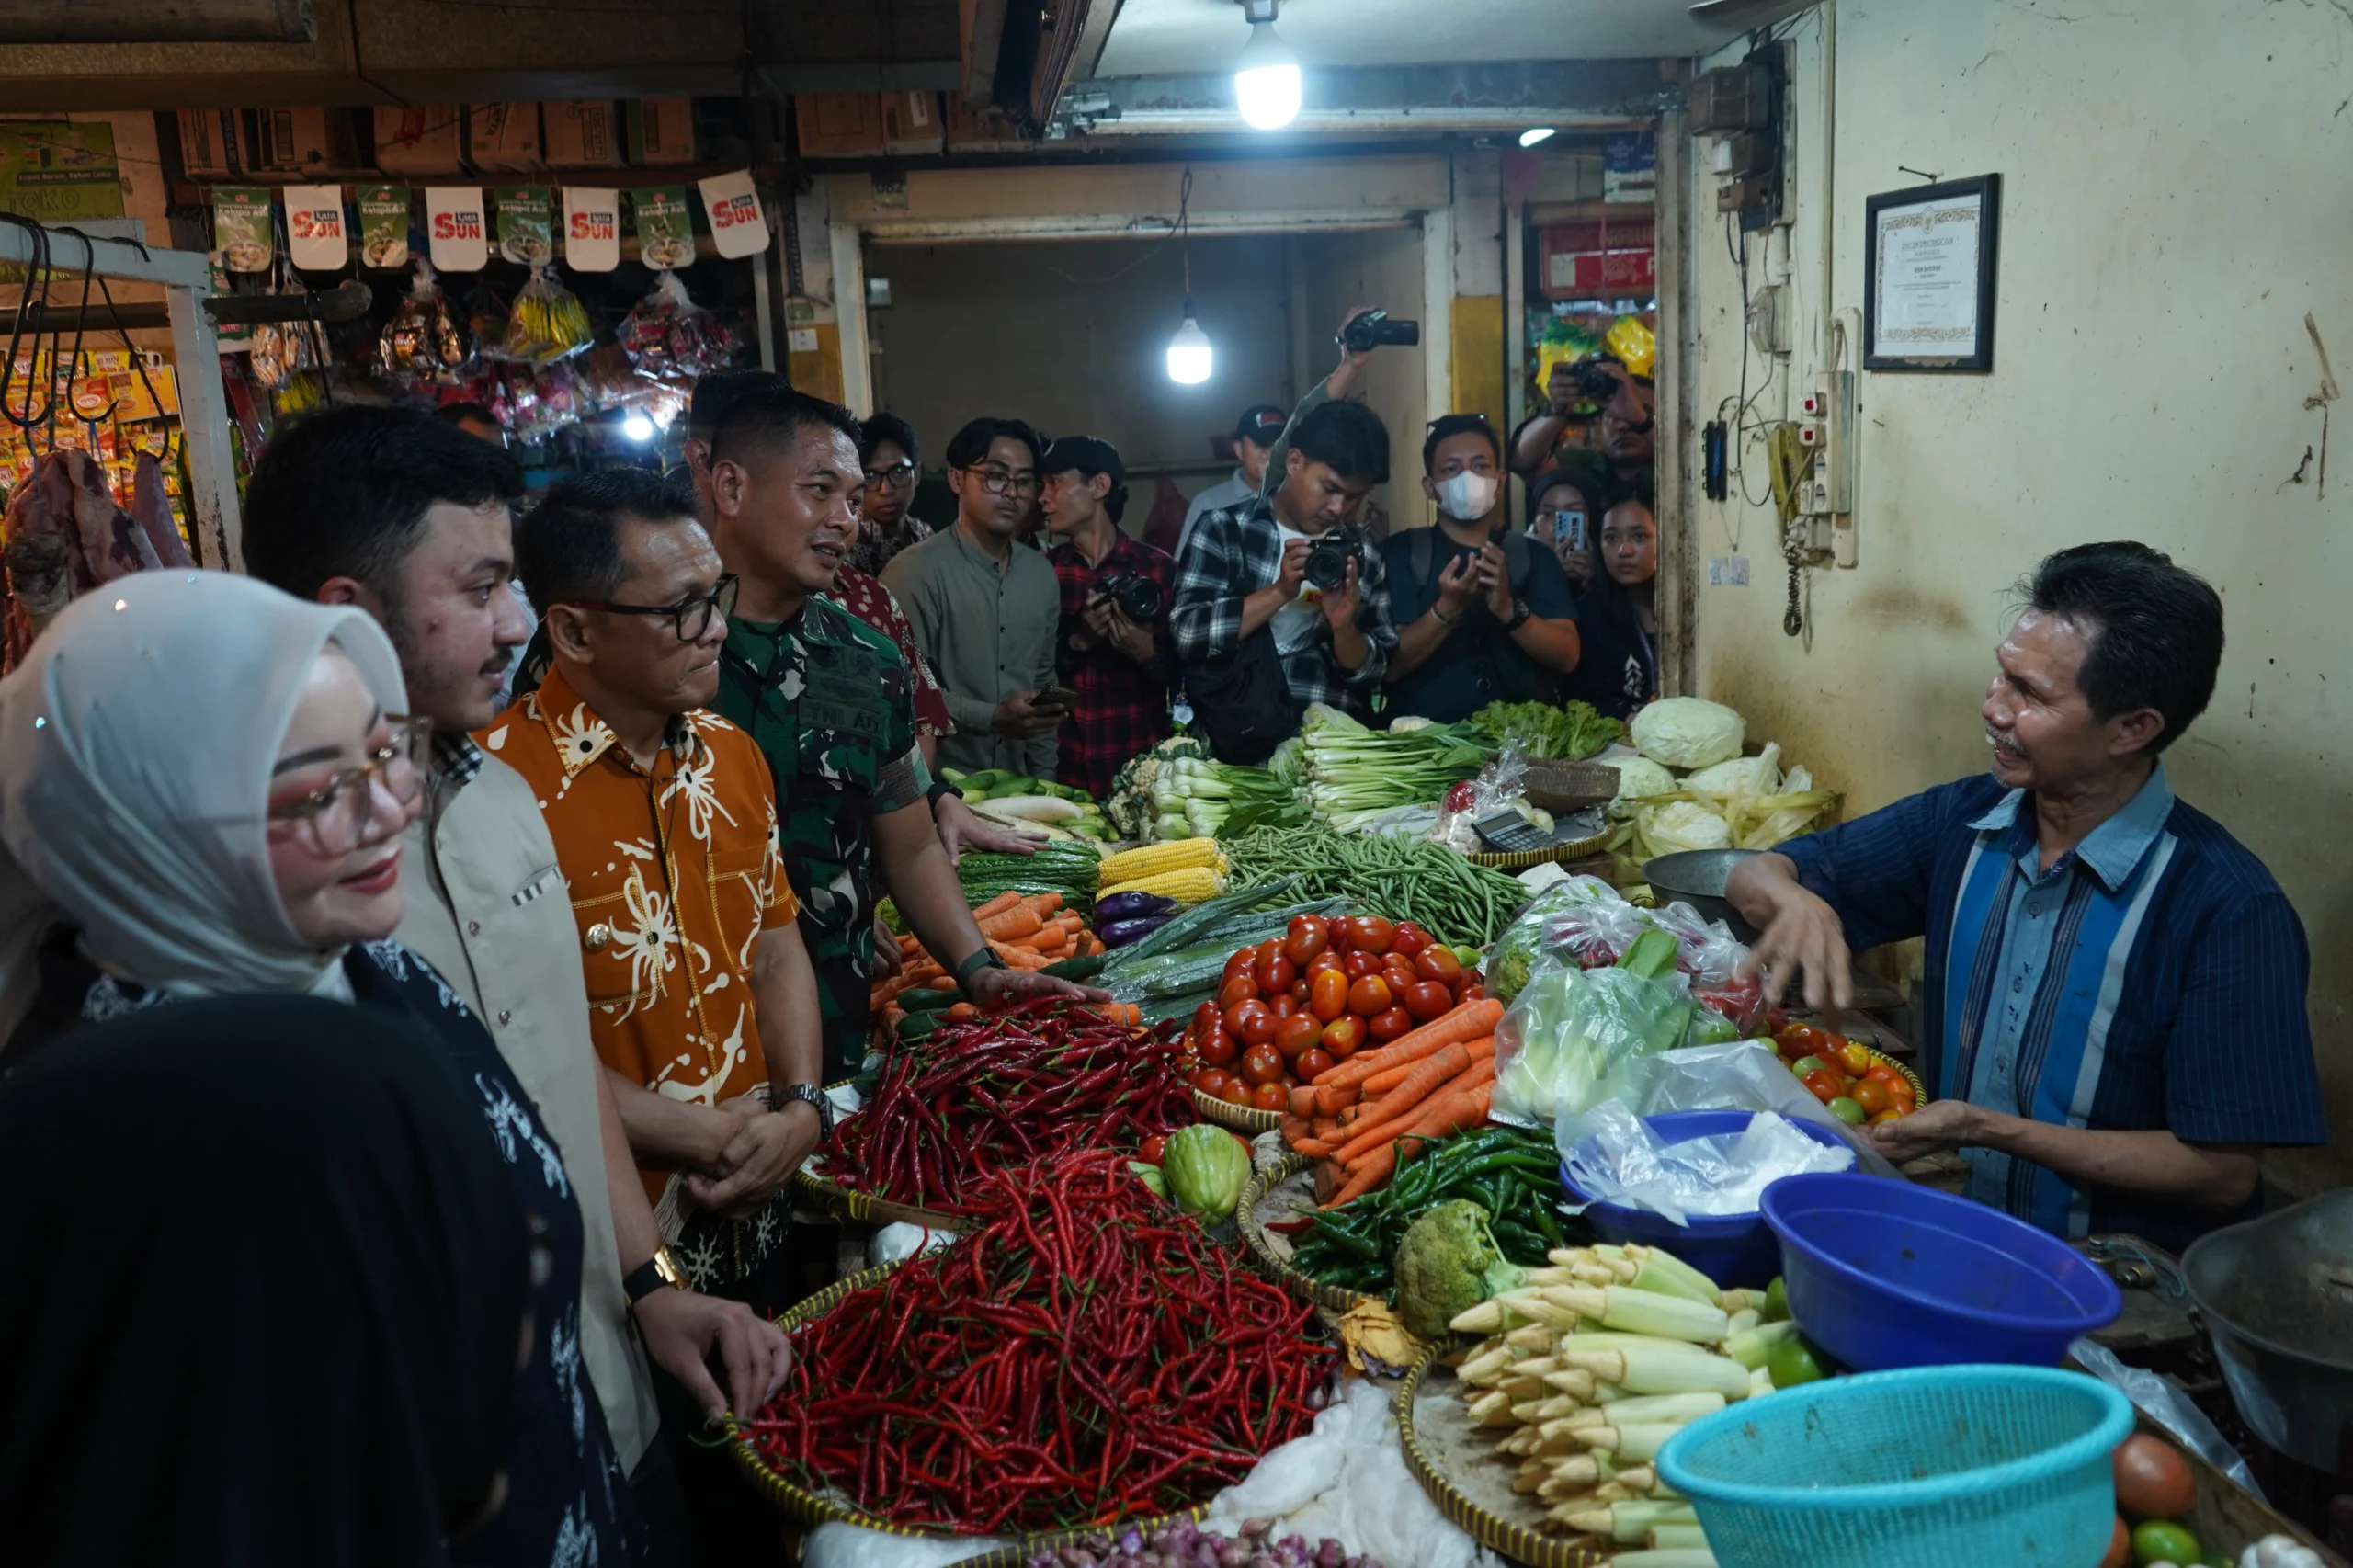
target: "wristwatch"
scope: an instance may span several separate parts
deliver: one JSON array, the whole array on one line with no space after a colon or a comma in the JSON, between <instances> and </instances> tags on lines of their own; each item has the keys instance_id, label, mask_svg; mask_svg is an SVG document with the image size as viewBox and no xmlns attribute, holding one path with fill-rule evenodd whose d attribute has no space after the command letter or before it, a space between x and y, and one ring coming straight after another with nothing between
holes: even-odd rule
<instances>
[{"instance_id":1,"label":"wristwatch","mask_svg":"<svg viewBox=\"0 0 2353 1568\"><path fill-rule=\"evenodd\" d=\"M1515 600L1512 617L1505 622L1505 629L1507 632L1516 631L1532 617L1532 609L1524 602Z\"/></svg>"},{"instance_id":2,"label":"wristwatch","mask_svg":"<svg viewBox=\"0 0 2353 1568\"><path fill-rule=\"evenodd\" d=\"M969 992L970 982L982 971L990 968L1006 968L1003 959L985 944L957 964L953 976L960 989Z\"/></svg>"},{"instance_id":3,"label":"wristwatch","mask_svg":"<svg viewBox=\"0 0 2353 1568\"><path fill-rule=\"evenodd\" d=\"M769 1085L767 1098L771 1111L781 1111L785 1102L797 1101L811 1105L816 1110L821 1125L821 1142L829 1142L833 1135L835 1123L834 1109L828 1097L816 1086L803 1083L796 1083L779 1088Z\"/></svg>"},{"instance_id":4,"label":"wristwatch","mask_svg":"<svg viewBox=\"0 0 2353 1568\"><path fill-rule=\"evenodd\" d=\"M625 1277L622 1282L627 1301L632 1309L645 1298L665 1286L684 1290L691 1288L687 1273L666 1243L657 1247L651 1258Z\"/></svg>"}]
</instances>

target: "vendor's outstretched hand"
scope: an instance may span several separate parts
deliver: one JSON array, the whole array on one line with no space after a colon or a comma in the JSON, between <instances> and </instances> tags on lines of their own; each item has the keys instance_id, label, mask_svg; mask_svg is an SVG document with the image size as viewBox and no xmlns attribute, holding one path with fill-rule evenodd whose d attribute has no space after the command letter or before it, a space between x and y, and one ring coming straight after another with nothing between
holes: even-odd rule
<instances>
[{"instance_id":1,"label":"vendor's outstretched hand","mask_svg":"<svg viewBox=\"0 0 2353 1568\"><path fill-rule=\"evenodd\" d=\"M952 866L968 850L1026 856L1034 854L1041 840L1020 831L986 823L958 797L943 794L936 806L935 818L939 840Z\"/></svg>"},{"instance_id":2,"label":"vendor's outstretched hand","mask_svg":"<svg viewBox=\"0 0 2353 1568\"><path fill-rule=\"evenodd\" d=\"M1109 993L1095 987L1079 985L1036 971L984 967L966 983L966 993L976 1006L985 1009L1002 1009L1043 997L1063 996L1074 1001L1098 1003L1112 1001Z\"/></svg>"},{"instance_id":3,"label":"vendor's outstretched hand","mask_svg":"<svg viewBox=\"0 0 2353 1568\"><path fill-rule=\"evenodd\" d=\"M1839 917L1826 902L1800 884L1793 865L1783 856L1766 854L1741 862L1727 881L1724 895L1761 934L1742 966L1743 974L1761 974L1768 1002L1778 1006L1791 994L1792 978L1802 973L1802 1001L1834 1025L1852 1006L1851 956Z\"/></svg>"},{"instance_id":4,"label":"vendor's outstretched hand","mask_svg":"<svg viewBox=\"0 0 2353 1568\"><path fill-rule=\"evenodd\" d=\"M1875 1149L1891 1163L1898 1165L1984 1141L1978 1109L1961 1099L1948 1099L1923 1104L1910 1115L1869 1128L1869 1135Z\"/></svg>"}]
</instances>

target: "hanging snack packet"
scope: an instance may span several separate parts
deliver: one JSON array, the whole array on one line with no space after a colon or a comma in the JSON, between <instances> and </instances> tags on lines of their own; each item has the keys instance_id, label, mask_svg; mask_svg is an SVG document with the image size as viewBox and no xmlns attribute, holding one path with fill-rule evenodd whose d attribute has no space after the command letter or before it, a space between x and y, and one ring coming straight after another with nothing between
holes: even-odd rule
<instances>
[{"instance_id":1,"label":"hanging snack packet","mask_svg":"<svg viewBox=\"0 0 2353 1568\"><path fill-rule=\"evenodd\" d=\"M632 309L622 324L618 337L637 371L659 379L694 379L730 365L736 347L733 337L713 313L694 302L676 273L666 270L659 271L654 288Z\"/></svg>"},{"instance_id":2,"label":"hanging snack packet","mask_svg":"<svg viewBox=\"0 0 2353 1568\"><path fill-rule=\"evenodd\" d=\"M436 280L431 265L419 258L414 283L380 335L375 363L380 372L398 380L452 379L468 358L467 337Z\"/></svg>"},{"instance_id":3,"label":"hanging snack packet","mask_svg":"<svg viewBox=\"0 0 2353 1568\"><path fill-rule=\"evenodd\" d=\"M529 279L517 295L501 347L507 357L537 363L549 363L588 347L595 335L585 309L578 297L551 278L544 267L534 267Z\"/></svg>"}]
</instances>

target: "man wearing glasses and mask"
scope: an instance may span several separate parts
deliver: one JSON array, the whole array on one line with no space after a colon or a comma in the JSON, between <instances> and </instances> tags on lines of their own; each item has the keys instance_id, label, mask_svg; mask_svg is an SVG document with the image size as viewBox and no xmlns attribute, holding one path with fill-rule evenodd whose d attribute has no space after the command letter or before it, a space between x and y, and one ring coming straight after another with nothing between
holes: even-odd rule
<instances>
[{"instance_id":1,"label":"man wearing glasses and mask","mask_svg":"<svg viewBox=\"0 0 2353 1568\"><path fill-rule=\"evenodd\" d=\"M1068 713L1053 688L1060 594L1056 573L1041 553L1017 546L1017 535L1039 496L1041 442L1032 427L1016 419L982 418L963 426L947 448L950 483L960 501L957 526L902 551L881 578L905 610L926 657L944 686L958 733L939 742L938 762L966 771L998 769L1051 778L1057 762L1055 733Z\"/></svg>"},{"instance_id":2,"label":"man wearing glasses and mask","mask_svg":"<svg viewBox=\"0 0 2353 1568\"><path fill-rule=\"evenodd\" d=\"M932 526L911 514L911 505L921 476L919 449L915 431L906 421L885 412L865 420L861 425L860 459L867 477L860 506L861 537L847 563L857 570L878 578L902 551L932 536Z\"/></svg>"}]
</instances>

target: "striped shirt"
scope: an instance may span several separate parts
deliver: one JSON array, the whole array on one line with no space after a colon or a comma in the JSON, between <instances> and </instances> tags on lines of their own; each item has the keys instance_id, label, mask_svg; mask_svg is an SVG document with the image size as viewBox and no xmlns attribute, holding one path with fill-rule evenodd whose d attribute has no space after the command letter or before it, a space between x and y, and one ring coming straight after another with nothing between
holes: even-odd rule
<instances>
[{"instance_id":1,"label":"striped shirt","mask_svg":"<svg viewBox=\"0 0 2353 1568\"><path fill-rule=\"evenodd\" d=\"M1830 903L1857 949L1925 936L1924 1068L1936 1092L2053 1125L2108 1130L2169 1130L2187 1142L2296 1146L2327 1142L2306 1007L2310 955L2302 924L2271 874L2216 823L2174 798L2161 764L2133 801L2044 871L2026 794L1984 776L1937 788L1847 824L1782 846L1806 886ZM2256 1211L2210 1213L2115 1189L2077 1189L2040 1165L1975 1149L1972 1195L2061 1236L2126 1230L2171 1247Z\"/></svg>"}]
</instances>

